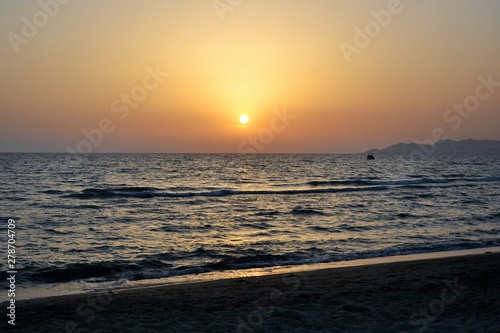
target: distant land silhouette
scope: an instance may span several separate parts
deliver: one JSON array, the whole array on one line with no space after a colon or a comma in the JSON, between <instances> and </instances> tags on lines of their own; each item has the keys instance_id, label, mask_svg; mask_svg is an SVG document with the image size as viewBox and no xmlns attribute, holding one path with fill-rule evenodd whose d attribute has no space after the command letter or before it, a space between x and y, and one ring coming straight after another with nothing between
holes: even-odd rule
<instances>
[{"instance_id":1,"label":"distant land silhouette","mask_svg":"<svg viewBox=\"0 0 500 333\"><path fill-rule=\"evenodd\" d=\"M372 149L367 151L366 153L375 154L415 154L415 152L420 152L426 155L437 154L500 154L500 141L490 140L480 140L468 139L459 141L449 140L443 140L439 141L434 144L402 143L396 144L383 149Z\"/></svg>"}]
</instances>

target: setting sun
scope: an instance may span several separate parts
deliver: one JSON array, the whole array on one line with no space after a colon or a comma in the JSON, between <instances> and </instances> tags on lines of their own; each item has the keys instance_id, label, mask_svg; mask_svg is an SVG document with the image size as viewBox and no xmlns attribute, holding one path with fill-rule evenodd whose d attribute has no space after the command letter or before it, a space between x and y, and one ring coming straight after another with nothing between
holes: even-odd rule
<instances>
[{"instance_id":1,"label":"setting sun","mask_svg":"<svg viewBox=\"0 0 500 333\"><path fill-rule=\"evenodd\" d=\"M241 115L239 119L240 123L243 124L247 124L249 120L248 116L246 115Z\"/></svg>"},{"instance_id":2,"label":"setting sun","mask_svg":"<svg viewBox=\"0 0 500 333\"><path fill-rule=\"evenodd\" d=\"M500 0L309 0L147 0L40 0L30 1L0 0L0 226L8 292L0 291L4 333L10 325L25 332L98 331L121 332L231 332L420 331L500 331L500 133Z\"/></svg>"}]
</instances>

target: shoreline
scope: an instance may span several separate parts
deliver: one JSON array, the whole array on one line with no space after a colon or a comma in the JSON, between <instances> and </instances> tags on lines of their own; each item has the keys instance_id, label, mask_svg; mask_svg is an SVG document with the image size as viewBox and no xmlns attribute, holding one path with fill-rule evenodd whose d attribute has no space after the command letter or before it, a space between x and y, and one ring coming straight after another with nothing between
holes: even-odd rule
<instances>
[{"instance_id":1,"label":"shoreline","mask_svg":"<svg viewBox=\"0 0 500 333\"><path fill-rule=\"evenodd\" d=\"M141 289L146 289L172 285L178 285L249 277L258 276L295 273L299 272L341 268L344 267L367 266L388 263L451 257L479 254L487 252L500 253L500 247L488 247L486 248L481 248L423 253L347 260L331 262L278 266L209 272L192 275L182 275L163 278L132 281L127 281L127 285L99 286L90 290L80 290L74 287L80 284L77 282L69 283L49 288L45 285L42 287L35 288L35 291L21 288L19 294L24 296L17 297L17 302L21 302L30 300L98 294L105 292L120 292L124 290ZM31 291L27 297L22 294L28 290ZM5 302L0 302L1 306Z\"/></svg>"},{"instance_id":2,"label":"shoreline","mask_svg":"<svg viewBox=\"0 0 500 333\"><path fill-rule=\"evenodd\" d=\"M22 302L30 300L47 299L52 299L60 297L70 297L75 296L101 294L107 292L114 292L119 293L128 290L136 290L156 288L161 288L167 286L211 282L209 281L227 280L272 275L287 274L323 270L394 263L410 261L416 261L456 257L480 254L489 252L494 253L500 253L500 247L489 247L485 248L479 248L462 250L444 251L403 255L348 260L332 262L266 267L210 272L193 275L185 275L156 279L151 279L135 281L130 281L126 286L118 285L113 287L97 288L91 291L87 291L41 295L37 297L19 297L17 301ZM1 306L5 302L0 302Z\"/></svg>"},{"instance_id":3,"label":"shoreline","mask_svg":"<svg viewBox=\"0 0 500 333\"><path fill-rule=\"evenodd\" d=\"M132 285L126 286L118 286L112 290L117 293L128 290L138 290L188 284L202 283L214 281L267 276L268 275L279 275L297 273L303 273L363 266L369 267L376 265L397 263L459 257L493 253L500 254L500 247L489 247L472 249L434 252L392 256L358 259L321 263L306 264L279 266L256 268L222 271L203 273L192 276L188 275L159 279L167 282L153 282L156 280L144 280L138 281L136 286Z\"/></svg>"},{"instance_id":4,"label":"shoreline","mask_svg":"<svg viewBox=\"0 0 500 333\"><path fill-rule=\"evenodd\" d=\"M117 289L110 292L90 293L17 301L16 326L26 332L95 332L135 331L162 332L290 332L308 331L340 332L373 331L395 332L408 331L456 331L465 327L484 332L500 330L500 310L497 305L500 300L500 286L497 279L500 274L500 248L484 248L465 255L442 253L424 254L435 258L417 259L406 256L389 262L380 262L382 258L360 259L364 261L379 261L370 265L362 264L350 265L337 263L338 267L260 275L237 277L199 282L165 284L146 287Z\"/></svg>"}]
</instances>

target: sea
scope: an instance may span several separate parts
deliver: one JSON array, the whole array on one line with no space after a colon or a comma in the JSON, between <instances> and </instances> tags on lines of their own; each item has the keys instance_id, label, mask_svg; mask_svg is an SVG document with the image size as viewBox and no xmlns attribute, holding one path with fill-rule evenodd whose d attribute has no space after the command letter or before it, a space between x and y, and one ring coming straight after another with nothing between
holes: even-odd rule
<instances>
[{"instance_id":1,"label":"sea","mask_svg":"<svg viewBox=\"0 0 500 333\"><path fill-rule=\"evenodd\" d=\"M335 154L82 154L76 158L63 154L6 154L0 154L0 212L3 249L7 252L8 219L15 220L15 260L17 300L158 283L181 277L187 280L203 275L259 268L333 262L357 259L500 246L500 155L439 155L416 159L401 155L380 155L368 161L365 154L339 155ZM8 270L6 253L3 261L4 273Z\"/></svg>"}]
</instances>

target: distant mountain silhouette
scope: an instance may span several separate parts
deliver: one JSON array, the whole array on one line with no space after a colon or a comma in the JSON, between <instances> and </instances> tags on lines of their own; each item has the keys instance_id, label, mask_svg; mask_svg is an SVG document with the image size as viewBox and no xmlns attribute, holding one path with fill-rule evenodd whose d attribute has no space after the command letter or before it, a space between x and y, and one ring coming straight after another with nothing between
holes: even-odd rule
<instances>
[{"instance_id":1,"label":"distant mountain silhouette","mask_svg":"<svg viewBox=\"0 0 500 333\"><path fill-rule=\"evenodd\" d=\"M418 154L418 152L425 155L438 154L500 154L500 141L488 140L477 140L469 139L467 140L456 141L450 140L441 140L432 145L428 144L406 143L399 143L383 149L371 149L365 153L380 154Z\"/></svg>"}]
</instances>

